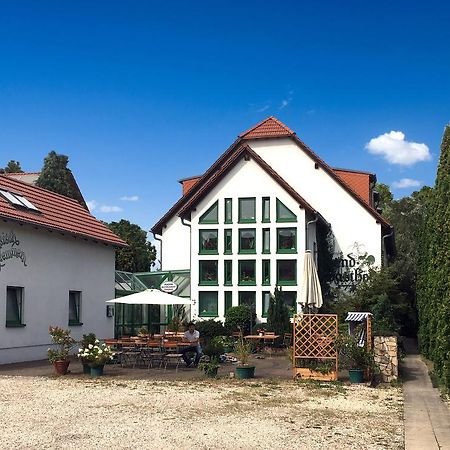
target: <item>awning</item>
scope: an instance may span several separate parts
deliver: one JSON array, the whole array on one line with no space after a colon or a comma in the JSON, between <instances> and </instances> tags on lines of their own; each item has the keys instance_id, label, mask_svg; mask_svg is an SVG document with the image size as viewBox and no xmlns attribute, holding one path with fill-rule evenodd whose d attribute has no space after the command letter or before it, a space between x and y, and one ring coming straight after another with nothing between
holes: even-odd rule
<instances>
[{"instance_id":1,"label":"awning","mask_svg":"<svg viewBox=\"0 0 450 450\"><path fill-rule=\"evenodd\" d=\"M109 304L113 303L130 304L135 304L160 305L192 305L190 298L185 298L170 294L165 293L157 289L146 289L146 290L133 294L105 301Z\"/></svg>"}]
</instances>

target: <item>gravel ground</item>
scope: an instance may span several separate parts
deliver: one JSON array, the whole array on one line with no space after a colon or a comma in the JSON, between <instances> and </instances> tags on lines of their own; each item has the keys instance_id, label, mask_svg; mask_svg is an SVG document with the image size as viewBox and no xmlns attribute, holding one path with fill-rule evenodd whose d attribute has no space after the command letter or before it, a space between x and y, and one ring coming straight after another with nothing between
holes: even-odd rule
<instances>
[{"instance_id":1,"label":"gravel ground","mask_svg":"<svg viewBox=\"0 0 450 450\"><path fill-rule=\"evenodd\" d=\"M400 388L388 387L374 389L363 386L345 386L338 384L307 384L273 380L245 382L225 379L206 381L115 380L107 377L100 379L0 376L0 449L7 449L189 449L330 449L403 449L402 395Z\"/></svg>"}]
</instances>

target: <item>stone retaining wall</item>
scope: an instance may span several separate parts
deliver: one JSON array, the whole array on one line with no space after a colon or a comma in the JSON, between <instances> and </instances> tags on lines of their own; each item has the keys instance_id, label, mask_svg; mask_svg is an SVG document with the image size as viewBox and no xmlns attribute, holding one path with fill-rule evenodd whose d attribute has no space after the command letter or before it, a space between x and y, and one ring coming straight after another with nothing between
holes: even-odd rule
<instances>
[{"instance_id":1,"label":"stone retaining wall","mask_svg":"<svg viewBox=\"0 0 450 450\"><path fill-rule=\"evenodd\" d=\"M397 336L374 336L374 346L375 362L379 368L382 382L390 382L398 379L398 363L397 340Z\"/></svg>"}]
</instances>

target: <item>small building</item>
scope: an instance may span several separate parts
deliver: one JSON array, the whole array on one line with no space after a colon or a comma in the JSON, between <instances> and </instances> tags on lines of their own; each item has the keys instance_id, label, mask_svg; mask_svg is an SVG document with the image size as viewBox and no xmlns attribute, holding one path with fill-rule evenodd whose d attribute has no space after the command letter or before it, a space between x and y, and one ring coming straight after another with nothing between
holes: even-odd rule
<instances>
[{"instance_id":1,"label":"small building","mask_svg":"<svg viewBox=\"0 0 450 450\"><path fill-rule=\"evenodd\" d=\"M100 338L112 337L114 332L114 317L108 317L105 301L115 297L115 248L127 245L103 224L95 218L77 201L21 181L16 177L0 175L0 364L45 358L50 342L48 331L49 324L71 329L73 338L79 339L85 334L93 332Z\"/></svg>"},{"instance_id":2,"label":"small building","mask_svg":"<svg viewBox=\"0 0 450 450\"><path fill-rule=\"evenodd\" d=\"M369 172L332 168L315 153L289 128L274 117L269 117L240 135L237 139L203 175L180 180L183 189L182 196L152 228L155 237L161 240L161 262L163 271L186 270L190 272L191 298L195 304L191 312L194 319L216 318L222 320L228 307L244 303L254 306L260 322L266 321L270 295L277 285L282 287L287 305L295 312L297 294L303 281L303 260L306 249L312 251L316 261L320 260L319 230L323 224L330 233L334 255L339 261L340 268L334 283L344 288L352 286L365 279L367 275L363 261L379 267L393 250L393 229L376 208L375 175Z\"/></svg>"}]
</instances>

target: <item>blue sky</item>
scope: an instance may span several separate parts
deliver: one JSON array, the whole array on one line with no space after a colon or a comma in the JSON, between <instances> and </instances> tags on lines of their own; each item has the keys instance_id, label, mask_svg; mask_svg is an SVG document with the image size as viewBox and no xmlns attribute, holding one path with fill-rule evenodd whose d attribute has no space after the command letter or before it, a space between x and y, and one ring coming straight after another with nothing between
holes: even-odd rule
<instances>
[{"instance_id":1,"label":"blue sky","mask_svg":"<svg viewBox=\"0 0 450 450\"><path fill-rule=\"evenodd\" d=\"M176 179L202 173L234 140L239 133L266 117L273 114L297 132L310 147L332 166L374 171L380 181L389 184L405 179L433 185L443 128L450 121L450 7L446 2L384 1L372 2L350 1L213 2L209 1L107 1L43 2L0 2L0 166L12 158L20 161L24 170L37 171L49 150L69 155L71 168L87 201L95 202L94 215L105 221L126 218L147 229L177 200L182 190ZM415 187L393 189L397 197L409 194ZM136 202L122 199L137 196Z\"/></svg>"}]
</instances>

